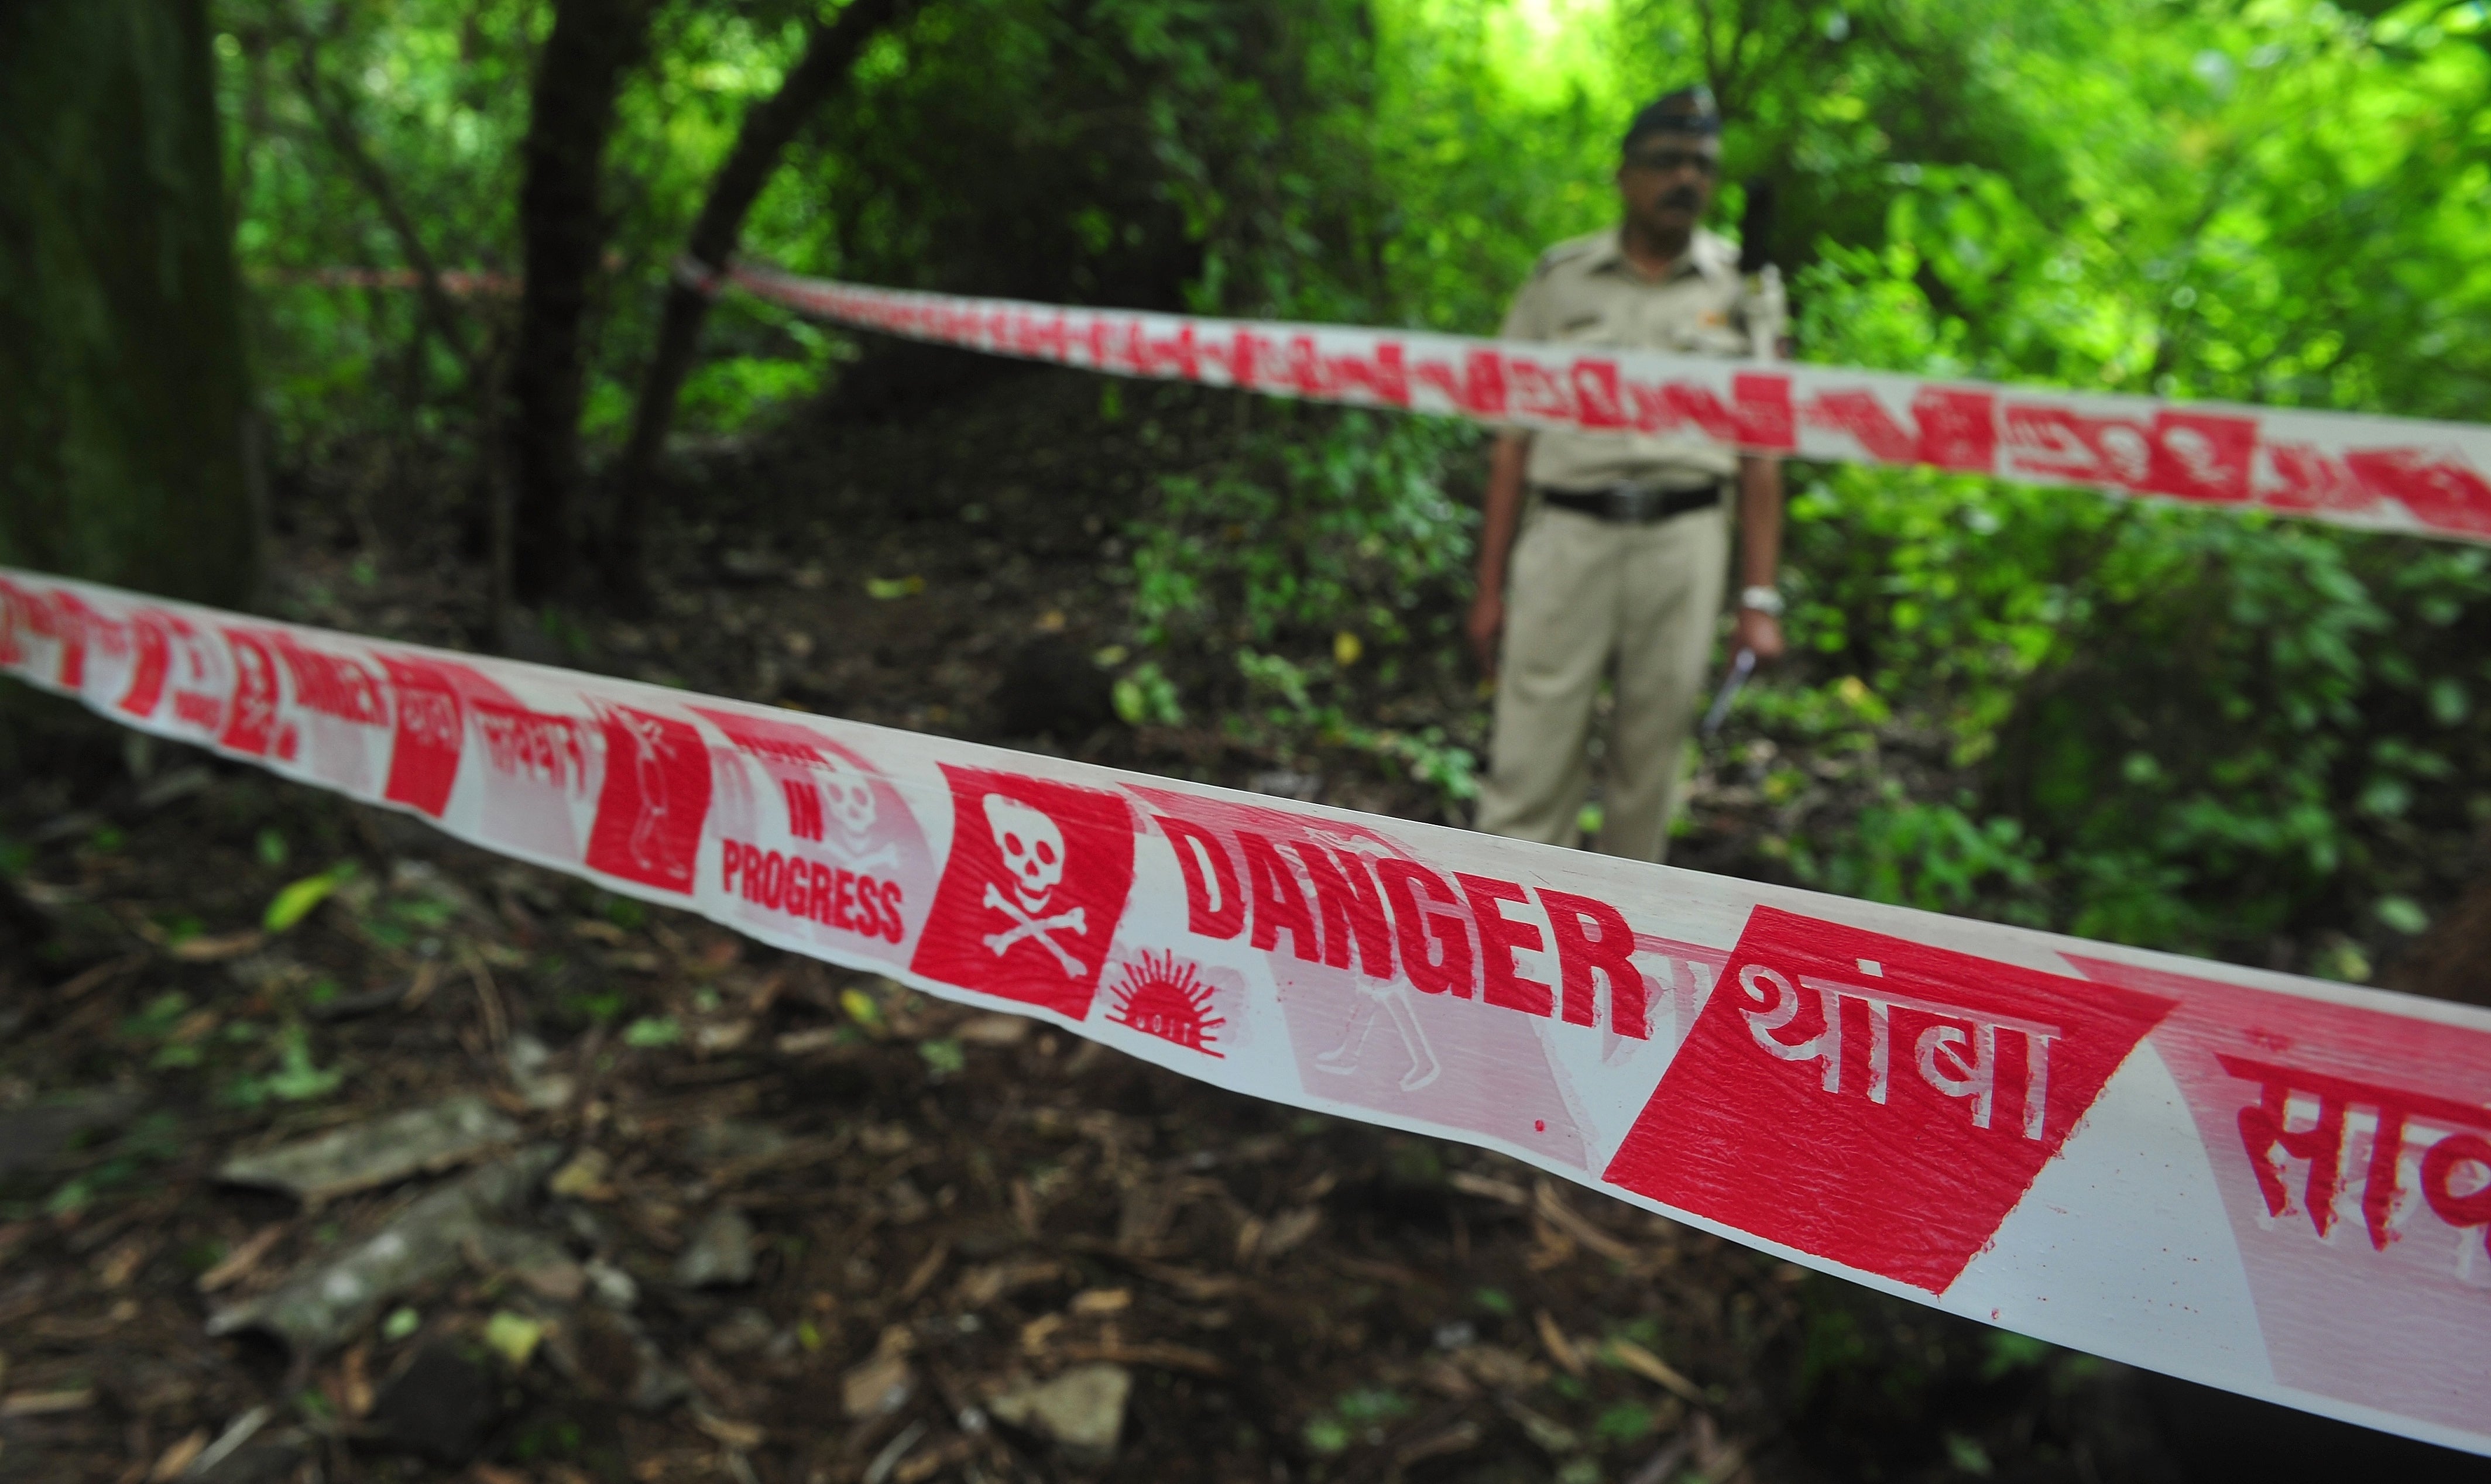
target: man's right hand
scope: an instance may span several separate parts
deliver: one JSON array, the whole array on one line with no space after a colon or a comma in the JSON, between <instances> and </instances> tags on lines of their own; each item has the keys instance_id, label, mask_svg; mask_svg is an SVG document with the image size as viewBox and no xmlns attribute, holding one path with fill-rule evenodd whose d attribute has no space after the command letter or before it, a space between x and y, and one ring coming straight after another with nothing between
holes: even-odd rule
<instances>
[{"instance_id":1,"label":"man's right hand","mask_svg":"<svg viewBox=\"0 0 2491 1484\"><path fill-rule=\"evenodd\" d=\"M1484 589L1478 594L1464 626L1475 656L1483 674L1492 680L1496 675L1501 633L1505 618L1505 605L1501 593L1491 589Z\"/></svg>"}]
</instances>

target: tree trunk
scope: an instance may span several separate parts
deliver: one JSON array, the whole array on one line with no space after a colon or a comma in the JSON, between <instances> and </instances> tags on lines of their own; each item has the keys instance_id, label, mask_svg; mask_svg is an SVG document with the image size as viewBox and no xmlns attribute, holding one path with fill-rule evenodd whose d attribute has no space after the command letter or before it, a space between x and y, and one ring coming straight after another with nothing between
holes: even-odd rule
<instances>
[{"instance_id":1,"label":"tree trunk","mask_svg":"<svg viewBox=\"0 0 2491 1484\"><path fill-rule=\"evenodd\" d=\"M251 603L261 560L256 438L221 170L209 29L202 0L85 0L0 7L0 561L228 607Z\"/></svg>"},{"instance_id":2,"label":"tree trunk","mask_svg":"<svg viewBox=\"0 0 2491 1484\"><path fill-rule=\"evenodd\" d=\"M748 110L728 157L715 176L687 244L688 256L714 270L723 269L737 245L745 218L803 124L846 76L857 55L872 37L903 17L915 0L850 0L832 22L813 21L803 55L775 94ZM669 289L656 348L642 384L616 485L616 508L605 579L616 596L635 607L646 607L649 591L646 558L653 467L664 444L683 385L693 364L710 295L677 280Z\"/></svg>"},{"instance_id":3,"label":"tree trunk","mask_svg":"<svg viewBox=\"0 0 2491 1484\"><path fill-rule=\"evenodd\" d=\"M575 572L580 476L578 426L583 395L584 329L591 286L607 225L599 206L601 160L623 74L645 49L651 0L555 0L553 23L539 60L523 154L524 177L519 203L525 275L510 385L508 443L513 482L515 580L520 596L534 599L565 594Z\"/></svg>"}]
</instances>

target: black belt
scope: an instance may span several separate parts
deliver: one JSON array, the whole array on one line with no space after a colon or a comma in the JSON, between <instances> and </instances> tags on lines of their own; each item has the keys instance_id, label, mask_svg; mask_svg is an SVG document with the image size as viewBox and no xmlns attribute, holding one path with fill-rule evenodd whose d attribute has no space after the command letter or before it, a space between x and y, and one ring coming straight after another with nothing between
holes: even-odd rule
<instances>
[{"instance_id":1,"label":"black belt","mask_svg":"<svg viewBox=\"0 0 2491 1484\"><path fill-rule=\"evenodd\" d=\"M1620 484L1601 490L1577 492L1543 488L1539 493L1545 504L1611 522L1636 524L1655 522L1720 505L1725 485L1717 483L1686 489L1667 489L1643 484Z\"/></svg>"}]
</instances>

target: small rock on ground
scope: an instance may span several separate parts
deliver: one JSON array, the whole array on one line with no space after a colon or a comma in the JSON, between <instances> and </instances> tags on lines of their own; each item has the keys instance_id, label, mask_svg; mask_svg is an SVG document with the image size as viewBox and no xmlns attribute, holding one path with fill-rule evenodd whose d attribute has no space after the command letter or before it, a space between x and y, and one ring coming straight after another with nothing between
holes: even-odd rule
<instances>
[{"instance_id":1,"label":"small rock on ground","mask_svg":"<svg viewBox=\"0 0 2491 1484\"><path fill-rule=\"evenodd\" d=\"M752 1248L755 1233L747 1217L732 1207L721 1207L705 1219L695 1231L676 1263L674 1273L677 1283L692 1288L741 1286L753 1280L755 1265Z\"/></svg>"},{"instance_id":2,"label":"small rock on ground","mask_svg":"<svg viewBox=\"0 0 2491 1484\"><path fill-rule=\"evenodd\" d=\"M1114 1454L1132 1382L1130 1374L1125 1367L1104 1362L1073 1366L1044 1383L1015 1388L992 1398L988 1410L997 1420L1049 1437L1072 1459L1102 1464Z\"/></svg>"},{"instance_id":3,"label":"small rock on ground","mask_svg":"<svg viewBox=\"0 0 2491 1484\"><path fill-rule=\"evenodd\" d=\"M320 1200L394 1182L419 1173L449 1168L517 1137L517 1126L472 1093L457 1093L433 1105L339 1127L314 1138L231 1158L219 1169L218 1177L226 1182L280 1188L308 1200Z\"/></svg>"}]
</instances>

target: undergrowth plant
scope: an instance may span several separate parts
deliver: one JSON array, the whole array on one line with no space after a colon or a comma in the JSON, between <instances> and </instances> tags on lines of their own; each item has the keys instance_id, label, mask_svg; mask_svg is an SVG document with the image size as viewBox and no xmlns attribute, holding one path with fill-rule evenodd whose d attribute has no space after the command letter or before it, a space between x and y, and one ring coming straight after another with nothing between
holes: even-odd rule
<instances>
[{"instance_id":1,"label":"undergrowth plant","mask_svg":"<svg viewBox=\"0 0 2491 1484\"><path fill-rule=\"evenodd\" d=\"M1438 724L1377 725L1397 699L1461 693L1453 626L1466 587L1475 511L1447 492L1447 480L1477 454L1478 434L1454 422L1283 405L1211 467L1163 477L1155 508L1129 527L1132 617L1140 642L1154 657L1128 677L1134 711L1180 715L1185 692L1229 716L1232 726L1361 752L1432 789L1451 813L1476 793L1474 757Z\"/></svg>"}]
</instances>

